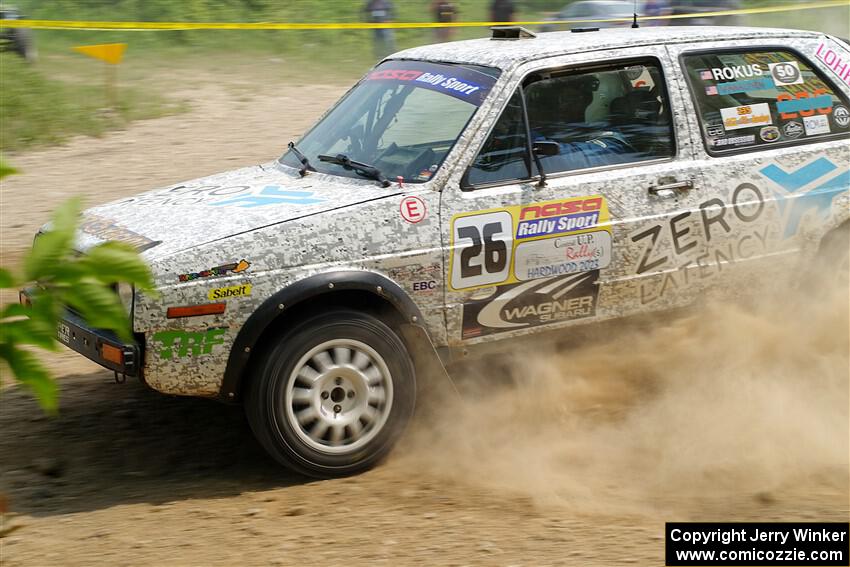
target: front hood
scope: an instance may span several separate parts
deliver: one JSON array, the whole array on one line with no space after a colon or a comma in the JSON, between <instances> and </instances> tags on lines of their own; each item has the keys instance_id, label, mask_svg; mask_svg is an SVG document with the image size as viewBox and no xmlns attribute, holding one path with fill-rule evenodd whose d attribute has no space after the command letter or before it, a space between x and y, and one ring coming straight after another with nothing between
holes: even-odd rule
<instances>
[{"instance_id":1,"label":"front hood","mask_svg":"<svg viewBox=\"0 0 850 567\"><path fill-rule=\"evenodd\" d=\"M398 194L400 190L395 187L383 188L373 181L344 178L314 173L302 178L284 171L283 167L273 163L260 166L253 166L189 181L89 209L83 214L77 245L81 251L109 239L130 243L142 251L147 259L159 258L189 248L255 229Z\"/></svg>"}]
</instances>

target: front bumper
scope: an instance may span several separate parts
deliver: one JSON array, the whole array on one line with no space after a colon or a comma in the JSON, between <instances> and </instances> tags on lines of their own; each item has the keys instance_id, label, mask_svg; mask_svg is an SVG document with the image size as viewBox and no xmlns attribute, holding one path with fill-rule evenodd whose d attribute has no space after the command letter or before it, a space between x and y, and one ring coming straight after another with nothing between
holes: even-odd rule
<instances>
[{"instance_id":1,"label":"front bumper","mask_svg":"<svg viewBox=\"0 0 850 567\"><path fill-rule=\"evenodd\" d=\"M59 322L57 330L57 339L69 348L108 369L127 376L136 377L140 375L142 359L142 346L136 343L128 344L124 343L111 331L92 328L76 313L66 308ZM20 301L24 304L29 304L31 294L29 290L21 290L20 295Z\"/></svg>"}]
</instances>

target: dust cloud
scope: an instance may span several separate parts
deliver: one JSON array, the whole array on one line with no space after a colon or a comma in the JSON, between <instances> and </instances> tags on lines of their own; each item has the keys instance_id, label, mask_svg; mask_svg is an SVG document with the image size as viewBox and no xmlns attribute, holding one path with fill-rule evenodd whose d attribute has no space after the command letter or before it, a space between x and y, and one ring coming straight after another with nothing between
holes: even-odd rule
<instances>
[{"instance_id":1,"label":"dust cloud","mask_svg":"<svg viewBox=\"0 0 850 567\"><path fill-rule=\"evenodd\" d=\"M741 496L772 499L788 490L826 490L847 503L850 442L848 411L848 290L846 284L813 277L801 286L774 280L753 299L708 302L682 316L659 318L617 328L571 348L534 346L521 348L506 365L507 380L498 380L499 370L490 362L478 362L458 377L464 393L462 399L443 400L414 426L412 448L399 458L403 464L460 481L526 493L540 503L569 505L572 509L625 513L685 509L701 497Z\"/></svg>"}]
</instances>

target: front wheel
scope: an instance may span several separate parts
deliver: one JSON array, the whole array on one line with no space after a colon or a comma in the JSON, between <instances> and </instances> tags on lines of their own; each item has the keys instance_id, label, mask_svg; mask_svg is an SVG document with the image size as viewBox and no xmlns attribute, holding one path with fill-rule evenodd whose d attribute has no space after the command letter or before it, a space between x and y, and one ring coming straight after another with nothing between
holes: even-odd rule
<instances>
[{"instance_id":1,"label":"front wheel","mask_svg":"<svg viewBox=\"0 0 850 567\"><path fill-rule=\"evenodd\" d=\"M389 326L371 315L347 310L335 310L303 321L281 336L262 358L257 374L250 380L245 398L246 413L254 433L264 447L277 461L306 475L324 478L352 474L371 467L387 454L411 417L415 402L415 375L413 365L402 340Z\"/></svg>"}]
</instances>

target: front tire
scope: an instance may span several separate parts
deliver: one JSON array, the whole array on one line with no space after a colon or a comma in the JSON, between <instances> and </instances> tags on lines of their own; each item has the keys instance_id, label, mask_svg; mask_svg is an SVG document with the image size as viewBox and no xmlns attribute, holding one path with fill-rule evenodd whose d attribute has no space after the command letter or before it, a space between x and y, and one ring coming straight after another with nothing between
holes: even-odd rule
<instances>
[{"instance_id":1,"label":"front tire","mask_svg":"<svg viewBox=\"0 0 850 567\"><path fill-rule=\"evenodd\" d=\"M403 431L413 412L416 392L414 367L401 338L382 321L368 314L345 310L336 310L304 320L282 335L261 359L257 373L248 384L245 399L246 414L256 436L269 454L279 462L303 474L323 478L349 475L371 468L387 454Z\"/></svg>"}]
</instances>

